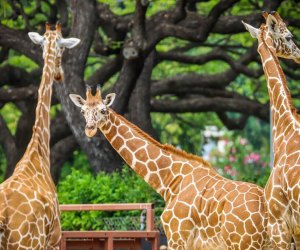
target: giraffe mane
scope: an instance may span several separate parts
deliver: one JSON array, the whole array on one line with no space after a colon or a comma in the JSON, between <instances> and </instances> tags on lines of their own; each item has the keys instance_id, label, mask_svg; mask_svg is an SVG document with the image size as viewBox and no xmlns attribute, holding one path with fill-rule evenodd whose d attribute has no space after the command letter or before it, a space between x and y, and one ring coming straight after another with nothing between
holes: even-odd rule
<instances>
[{"instance_id":1,"label":"giraffe mane","mask_svg":"<svg viewBox=\"0 0 300 250\"><path fill-rule=\"evenodd\" d=\"M162 144L156 140L148 134L122 116L116 113L112 110L110 109L111 112L127 125L131 127L139 135L153 144L158 147L165 151L175 154L178 156L191 160L195 161L204 165L207 166L211 167L211 164L207 161L202 158L202 157L188 153L186 151L176 148L172 145L168 144Z\"/></svg>"},{"instance_id":2,"label":"giraffe mane","mask_svg":"<svg viewBox=\"0 0 300 250\"><path fill-rule=\"evenodd\" d=\"M299 114L298 116L297 110L293 104L290 92L287 86L287 81L279 62L279 60L275 53L271 50L269 48L266 42L264 37L264 33L266 28L266 25L262 25L260 29L261 29L262 32L260 32L260 38L262 41L264 45L270 53L276 65L277 63L278 67L278 71L281 78L283 82L282 87L284 88L286 95L287 93L287 98L288 104L290 108L293 115L299 119Z\"/></svg>"}]
</instances>

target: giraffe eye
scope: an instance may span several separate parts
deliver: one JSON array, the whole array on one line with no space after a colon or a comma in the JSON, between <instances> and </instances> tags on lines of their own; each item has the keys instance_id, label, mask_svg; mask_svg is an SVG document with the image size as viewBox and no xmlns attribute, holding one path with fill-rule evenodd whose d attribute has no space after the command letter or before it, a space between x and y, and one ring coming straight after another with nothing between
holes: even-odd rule
<instances>
[{"instance_id":1,"label":"giraffe eye","mask_svg":"<svg viewBox=\"0 0 300 250\"><path fill-rule=\"evenodd\" d=\"M101 114L106 114L106 110L101 110L101 112L100 110Z\"/></svg>"},{"instance_id":2,"label":"giraffe eye","mask_svg":"<svg viewBox=\"0 0 300 250\"><path fill-rule=\"evenodd\" d=\"M293 39L291 38L293 37L289 36L285 38L287 39L286 40L289 42Z\"/></svg>"}]
</instances>

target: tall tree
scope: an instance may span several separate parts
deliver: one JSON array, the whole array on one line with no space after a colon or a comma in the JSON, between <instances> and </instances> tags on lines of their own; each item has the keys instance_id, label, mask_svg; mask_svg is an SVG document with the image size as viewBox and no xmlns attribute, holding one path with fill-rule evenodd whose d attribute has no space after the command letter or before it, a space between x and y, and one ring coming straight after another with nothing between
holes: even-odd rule
<instances>
[{"instance_id":1,"label":"tall tree","mask_svg":"<svg viewBox=\"0 0 300 250\"><path fill-rule=\"evenodd\" d=\"M0 48L0 105L3 110L9 102L20 114L17 123L12 130L4 110L0 113L0 141L7 160L6 178L10 175L16 162L23 153L34 119L34 111L42 62L41 51L32 44L27 36L27 31L38 30L42 33L45 20L54 23L59 20L62 24L64 36L71 36L80 38L82 42L74 51L67 51L63 63L65 74L64 83L56 86L53 101L53 117L51 123L51 150L52 172L54 179L58 180L62 164L72 156L73 151L80 148L85 152L94 172L101 170L109 172L121 167L121 160L100 133L97 138L90 139L84 136L84 122L68 98L68 93L77 93L83 95L86 83L93 86L100 83L104 90L117 93L118 99L112 109L123 115L151 134L155 136L151 121L150 112L174 113L195 112L215 112L224 125L231 129L242 128L249 116L254 116L265 121L269 120L269 106L267 100L263 74L256 50L257 46L245 31L241 19L257 27L262 21L260 10L278 10L287 21L296 35L299 33L300 21L297 11L300 7L297 1L266 0L248 1L228 0L212 1L190 0L165 1L161 0L111 1L109 5L100 0L62 0L50 1L46 0L20 1L1 1ZM283 66L288 77L292 80L298 80L300 75L295 65L291 62L285 62ZM239 119L233 119L227 112L240 113ZM296 92L295 98L299 97Z\"/></svg>"}]
</instances>

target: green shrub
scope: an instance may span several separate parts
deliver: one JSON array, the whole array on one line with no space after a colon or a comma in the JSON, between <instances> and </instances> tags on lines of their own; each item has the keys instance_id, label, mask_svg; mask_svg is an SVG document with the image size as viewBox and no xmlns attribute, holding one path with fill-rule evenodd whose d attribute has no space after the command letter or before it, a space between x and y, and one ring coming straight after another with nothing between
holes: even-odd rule
<instances>
[{"instance_id":1,"label":"green shrub","mask_svg":"<svg viewBox=\"0 0 300 250\"><path fill-rule=\"evenodd\" d=\"M71 173L60 182L58 186L58 195L60 204L85 204L90 203L94 204L115 203L137 203L148 202L155 203L156 207L164 207L164 201L151 187L127 166L124 166L121 172L115 172L111 174L108 174L101 172L95 176L91 173L81 171L77 169L71 169ZM109 217L130 216L139 216L141 211L129 211L104 212L66 212L62 213L62 228L65 230L73 230L106 229L106 225L101 218Z\"/></svg>"}]
</instances>

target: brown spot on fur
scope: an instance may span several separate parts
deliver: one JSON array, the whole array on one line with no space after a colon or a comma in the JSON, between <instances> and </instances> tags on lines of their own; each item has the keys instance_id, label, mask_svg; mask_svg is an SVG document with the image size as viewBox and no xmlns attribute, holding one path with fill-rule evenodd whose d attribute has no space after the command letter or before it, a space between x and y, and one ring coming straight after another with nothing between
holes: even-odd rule
<instances>
[{"instance_id":1,"label":"brown spot on fur","mask_svg":"<svg viewBox=\"0 0 300 250\"><path fill-rule=\"evenodd\" d=\"M132 158L133 160L132 155L132 153L125 148L123 148L120 152L120 154L129 166L130 165L132 164Z\"/></svg>"}]
</instances>

